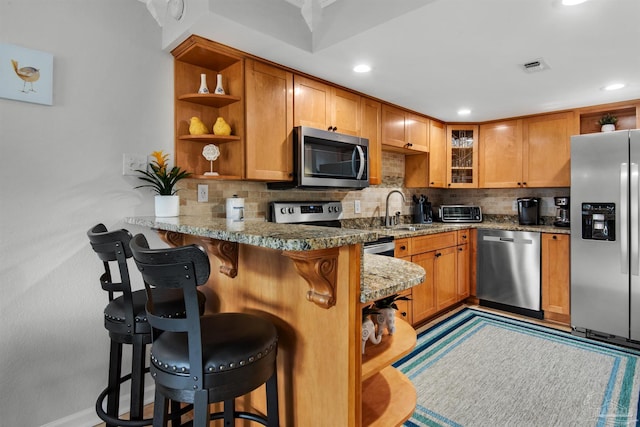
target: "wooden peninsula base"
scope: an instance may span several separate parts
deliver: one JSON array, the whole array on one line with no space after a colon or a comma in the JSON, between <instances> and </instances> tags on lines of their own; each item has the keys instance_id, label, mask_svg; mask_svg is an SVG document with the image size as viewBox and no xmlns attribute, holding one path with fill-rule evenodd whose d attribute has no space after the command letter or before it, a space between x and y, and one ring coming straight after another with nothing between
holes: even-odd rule
<instances>
[{"instance_id":1,"label":"wooden peninsula base","mask_svg":"<svg viewBox=\"0 0 640 427\"><path fill-rule=\"evenodd\" d=\"M161 236L172 245L196 243L206 248L210 255L211 277L203 291L207 297L206 312L225 312L234 311L252 313L269 318L279 330L278 357L278 372L281 426L352 426L373 425L388 426L399 425L410 416L416 406L415 389L407 378L389 364L411 350L415 344L415 330L401 320L396 333L377 349L367 347L364 365L361 350L361 289L362 255L360 243L331 248L335 256L334 277L322 286L314 288L311 283L319 278L309 279L296 263L296 257L285 251L246 244L235 244L235 248L221 250L220 240L188 234L161 232ZM238 407L244 405L265 412L264 391L259 389L238 401ZM326 294L327 285L333 301L327 304L317 303L316 296ZM312 272L308 274L322 278L325 272Z\"/></svg>"}]
</instances>

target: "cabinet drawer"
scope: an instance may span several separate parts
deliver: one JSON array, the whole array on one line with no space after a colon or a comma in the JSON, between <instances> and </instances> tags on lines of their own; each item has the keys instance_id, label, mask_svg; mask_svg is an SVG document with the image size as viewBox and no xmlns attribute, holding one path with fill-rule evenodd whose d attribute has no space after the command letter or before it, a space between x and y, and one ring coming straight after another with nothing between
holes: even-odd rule
<instances>
[{"instance_id":1,"label":"cabinet drawer","mask_svg":"<svg viewBox=\"0 0 640 427\"><path fill-rule=\"evenodd\" d=\"M463 230L458 230L457 233L457 243L458 245L467 244L469 243L470 235L470 229L465 229Z\"/></svg>"},{"instance_id":2,"label":"cabinet drawer","mask_svg":"<svg viewBox=\"0 0 640 427\"><path fill-rule=\"evenodd\" d=\"M394 257L396 258L400 258L410 256L411 252L410 249L409 240L408 238L402 238L404 239L399 239L395 240L395 246Z\"/></svg>"},{"instance_id":3,"label":"cabinet drawer","mask_svg":"<svg viewBox=\"0 0 640 427\"><path fill-rule=\"evenodd\" d=\"M411 245L411 254L418 254L434 250L457 245L457 234L456 230L451 232L448 232L422 236L412 238Z\"/></svg>"}]
</instances>

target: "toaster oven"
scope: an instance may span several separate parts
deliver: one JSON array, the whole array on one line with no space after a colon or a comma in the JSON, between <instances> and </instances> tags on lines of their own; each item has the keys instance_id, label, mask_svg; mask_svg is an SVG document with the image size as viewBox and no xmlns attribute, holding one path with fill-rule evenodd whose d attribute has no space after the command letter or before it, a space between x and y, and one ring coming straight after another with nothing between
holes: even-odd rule
<instances>
[{"instance_id":1,"label":"toaster oven","mask_svg":"<svg viewBox=\"0 0 640 427\"><path fill-rule=\"evenodd\" d=\"M440 221L447 223L477 223L482 222L482 214L480 206L466 205L443 205L438 207L438 217Z\"/></svg>"}]
</instances>

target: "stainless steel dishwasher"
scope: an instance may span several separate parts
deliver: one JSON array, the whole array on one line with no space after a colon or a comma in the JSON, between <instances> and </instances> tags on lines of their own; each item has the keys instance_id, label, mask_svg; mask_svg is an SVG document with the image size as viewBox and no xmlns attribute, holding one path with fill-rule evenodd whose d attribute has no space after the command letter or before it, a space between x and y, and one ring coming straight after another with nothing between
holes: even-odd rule
<instances>
[{"instance_id":1,"label":"stainless steel dishwasher","mask_svg":"<svg viewBox=\"0 0 640 427\"><path fill-rule=\"evenodd\" d=\"M510 231L502 230L479 229L477 240L477 295L481 305L497 308L537 318L542 318L541 303L541 274L540 269L541 247L541 236L539 232Z\"/></svg>"}]
</instances>

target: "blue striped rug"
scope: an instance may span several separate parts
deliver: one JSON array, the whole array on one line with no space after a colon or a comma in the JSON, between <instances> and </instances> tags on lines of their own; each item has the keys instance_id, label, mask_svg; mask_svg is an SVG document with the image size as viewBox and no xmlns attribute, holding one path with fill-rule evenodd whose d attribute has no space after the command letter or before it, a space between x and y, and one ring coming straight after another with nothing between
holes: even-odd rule
<instances>
[{"instance_id":1,"label":"blue striped rug","mask_svg":"<svg viewBox=\"0 0 640 427\"><path fill-rule=\"evenodd\" d=\"M467 308L419 334L416 347L413 352L394 364L413 382L417 392L417 407L412 417L404 426L627 426L640 425L637 420L640 384L640 352L576 337L566 332L473 309Z\"/></svg>"}]
</instances>

